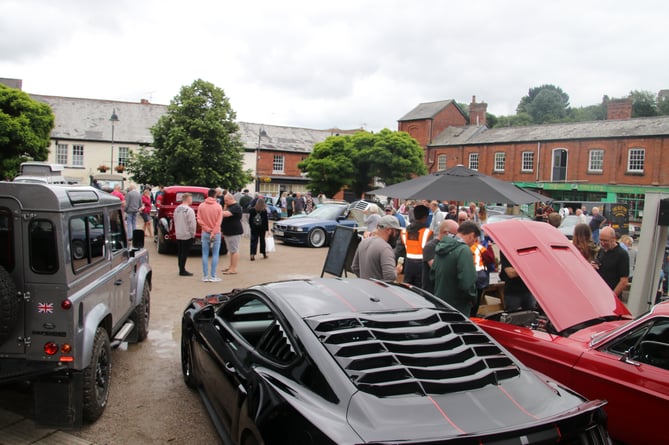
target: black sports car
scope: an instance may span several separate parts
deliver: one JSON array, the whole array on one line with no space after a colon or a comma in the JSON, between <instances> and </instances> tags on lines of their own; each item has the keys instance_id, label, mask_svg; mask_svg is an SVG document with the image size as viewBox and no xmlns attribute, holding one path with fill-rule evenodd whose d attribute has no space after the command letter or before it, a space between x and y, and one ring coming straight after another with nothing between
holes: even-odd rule
<instances>
[{"instance_id":1,"label":"black sports car","mask_svg":"<svg viewBox=\"0 0 669 445\"><path fill-rule=\"evenodd\" d=\"M186 384L199 390L224 443L245 444L393 444L609 444L602 401L587 401L561 385L526 368L466 317L418 288L363 279L324 278L271 283L191 300L182 318L182 368Z\"/></svg>"}]
</instances>

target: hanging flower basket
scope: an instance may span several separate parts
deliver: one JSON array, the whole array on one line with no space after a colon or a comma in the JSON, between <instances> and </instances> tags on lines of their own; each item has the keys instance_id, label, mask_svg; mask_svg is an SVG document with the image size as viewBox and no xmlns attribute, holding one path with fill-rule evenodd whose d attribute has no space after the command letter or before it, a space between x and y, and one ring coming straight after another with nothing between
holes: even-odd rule
<instances>
[{"instance_id":1,"label":"hanging flower basket","mask_svg":"<svg viewBox=\"0 0 669 445\"><path fill-rule=\"evenodd\" d=\"M103 173L107 171L109 168L109 167L103 164L98 166L98 170Z\"/></svg>"},{"instance_id":2,"label":"hanging flower basket","mask_svg":"<svg viewBox=\"0 0 669 445\"><path fill-rule=\"evenodd\" d=\"M122 165L119 165L115 167L115 171L119 173L123 173L125 169L126 168Z\"/></svg>"}]
</instances>

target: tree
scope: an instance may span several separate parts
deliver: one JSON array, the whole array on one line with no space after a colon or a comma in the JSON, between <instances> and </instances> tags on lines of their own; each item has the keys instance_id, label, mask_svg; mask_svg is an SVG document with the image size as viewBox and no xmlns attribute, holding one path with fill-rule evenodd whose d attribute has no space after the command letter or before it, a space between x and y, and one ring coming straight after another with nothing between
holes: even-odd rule
<instances>
[{"instance_id":1,"label":"tree","mask_svg":"<svg viewBox=\"0 0 669 445\"><path fill-rule=\"evenodd\" d=\"M145 148L132 155L129 167L133 173L133 179L138 183L216 186L224 186L233 189L240 189L251 180L248 172L244 172L242 158L244 149L235 120L236 116L223 90L206 81L198 79L189 86L182 87L180 93L171 101L167 111L151 129L154 140L152 150Z\"/></svg>"},{"instance_id":2,"label":"tree","mask_svg":"<svg viewBox=\"0 0 669 445\"><path fill-rule=\"evenodd\" d=\"M630 96L632 99L632 117L644 117L657 116L658 112L654 94L648 91L643 91L635 90L630 92Z\"/></svg>"},{"instance_id":3,"label":"tree","mask_svg":"<svg viewBox=\"0 0 669 445\"><path fill-rule=\"evenodd\" d=\"M331 136L322 142L315 144L313 149L309 156L302 161L296 166L302 171L308 173L309 177L308 189L315 194L323 193L327 196L333 196L343 188L347 187L351 184L354 173L354 169L352 151L352 147L348 142L349 136Z\"/></svg>"},{"instance_id":4,"label":"tree","mask_svg":"<svg viewBox=\"0 0 669 445\"><path fill-rule=\"evenodd\" d=\"M48 157L51 131L54 127L55 118L49 105L34 100L26 93L0 84L0 178L13 177L18 173L20 163L28 160L45 161Z\"/></svg>"},{"instance_id":5,"label":"tree","mask_svg":"<svg viewBox=\"0 0 669 445\"><path fill-rule=\"evenodd\" d=\"M389 185L408 179L415 175L421 175L427 172L423 162L423 151L419 144L405 132L396 132L385 129L378 133L359 132L352 136L333 136L314 146L312 153L303 161L298 164L298 168L309 175L310 181L308 187L312 192L333 195L343 188L348 188L357 196L374 188L374 178L378 178Z\"/></svg>"},{"instance_id":6,"label":"tree","mask_svg":"<svg viewBox=\"0 0 669 445\"><path fill-rule=\"evenodd\" d=\"M569 106L569 96L557 86L547 84L539 87L535 87L530 89L527 96L522 98L517 108L517 113L526 113L531 116L535 124L540 124L550 122L554 122L562 120L566 117Z\"/></svg>"},{"instance_id":7,"label":"tree","mask_svg":"<svg viewBox=\"0 0 669 445\"><path fill-rule=\"evenodd\" d=\"M417 175L423 175L427 173L423 158L424 153L420 144L407 133L383 129L378 134L358 133L351 138L355 151L355 159L358 169L351 188L358 195L370 190L373 186L373 178L378 178L387 185L398 183L412 178Z\"/></svg>"},{"instance_id":8,"label":"tree","mask_svg":"<svg viewBox=\"0 0 669 445\"><path fill-rule=\"evenodd\" d=\"M665 96L658 96L657 101L657 110L660 115L669 115L669 97Z\"/></svg>"}]
</instances>

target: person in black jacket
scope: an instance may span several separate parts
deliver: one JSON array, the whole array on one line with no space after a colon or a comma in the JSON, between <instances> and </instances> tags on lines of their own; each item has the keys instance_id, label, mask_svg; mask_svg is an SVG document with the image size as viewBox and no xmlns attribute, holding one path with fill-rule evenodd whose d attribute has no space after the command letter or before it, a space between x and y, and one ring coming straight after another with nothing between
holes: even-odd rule
<instances>
[{"instance_id":1,"label":"person in black jacket","mask_svg":"<svg viewBox=\"0 0 669 445\"><path fill-rule=\"evenodd\" d=\"M269 232L269 225L267 209L265 201L263 198L258 198L254 206L250 208L249 213L250 237L251 237L250 246L250 260L254 262L259 240L260 243L260 252L263 256L263 258L267 258L266 249L265 237Z\"/></svg>"}]
</instances>

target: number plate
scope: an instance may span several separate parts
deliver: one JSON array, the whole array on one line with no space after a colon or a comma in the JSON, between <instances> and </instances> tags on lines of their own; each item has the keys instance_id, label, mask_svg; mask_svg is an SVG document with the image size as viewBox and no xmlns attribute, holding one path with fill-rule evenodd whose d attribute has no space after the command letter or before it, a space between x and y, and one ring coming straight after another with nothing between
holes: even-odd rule
<instances>
[{"instance_id":1,"label":"number plate","mask_svg":"<svg viewBox=\"0 0 669 445\"><path fill-rule=\"evenodd\" d=\"M277 231L279 230L275 231L274 230L274 235L277 236L284 236L284 232L282 231Z\"/></svg>"}]
</instances>

